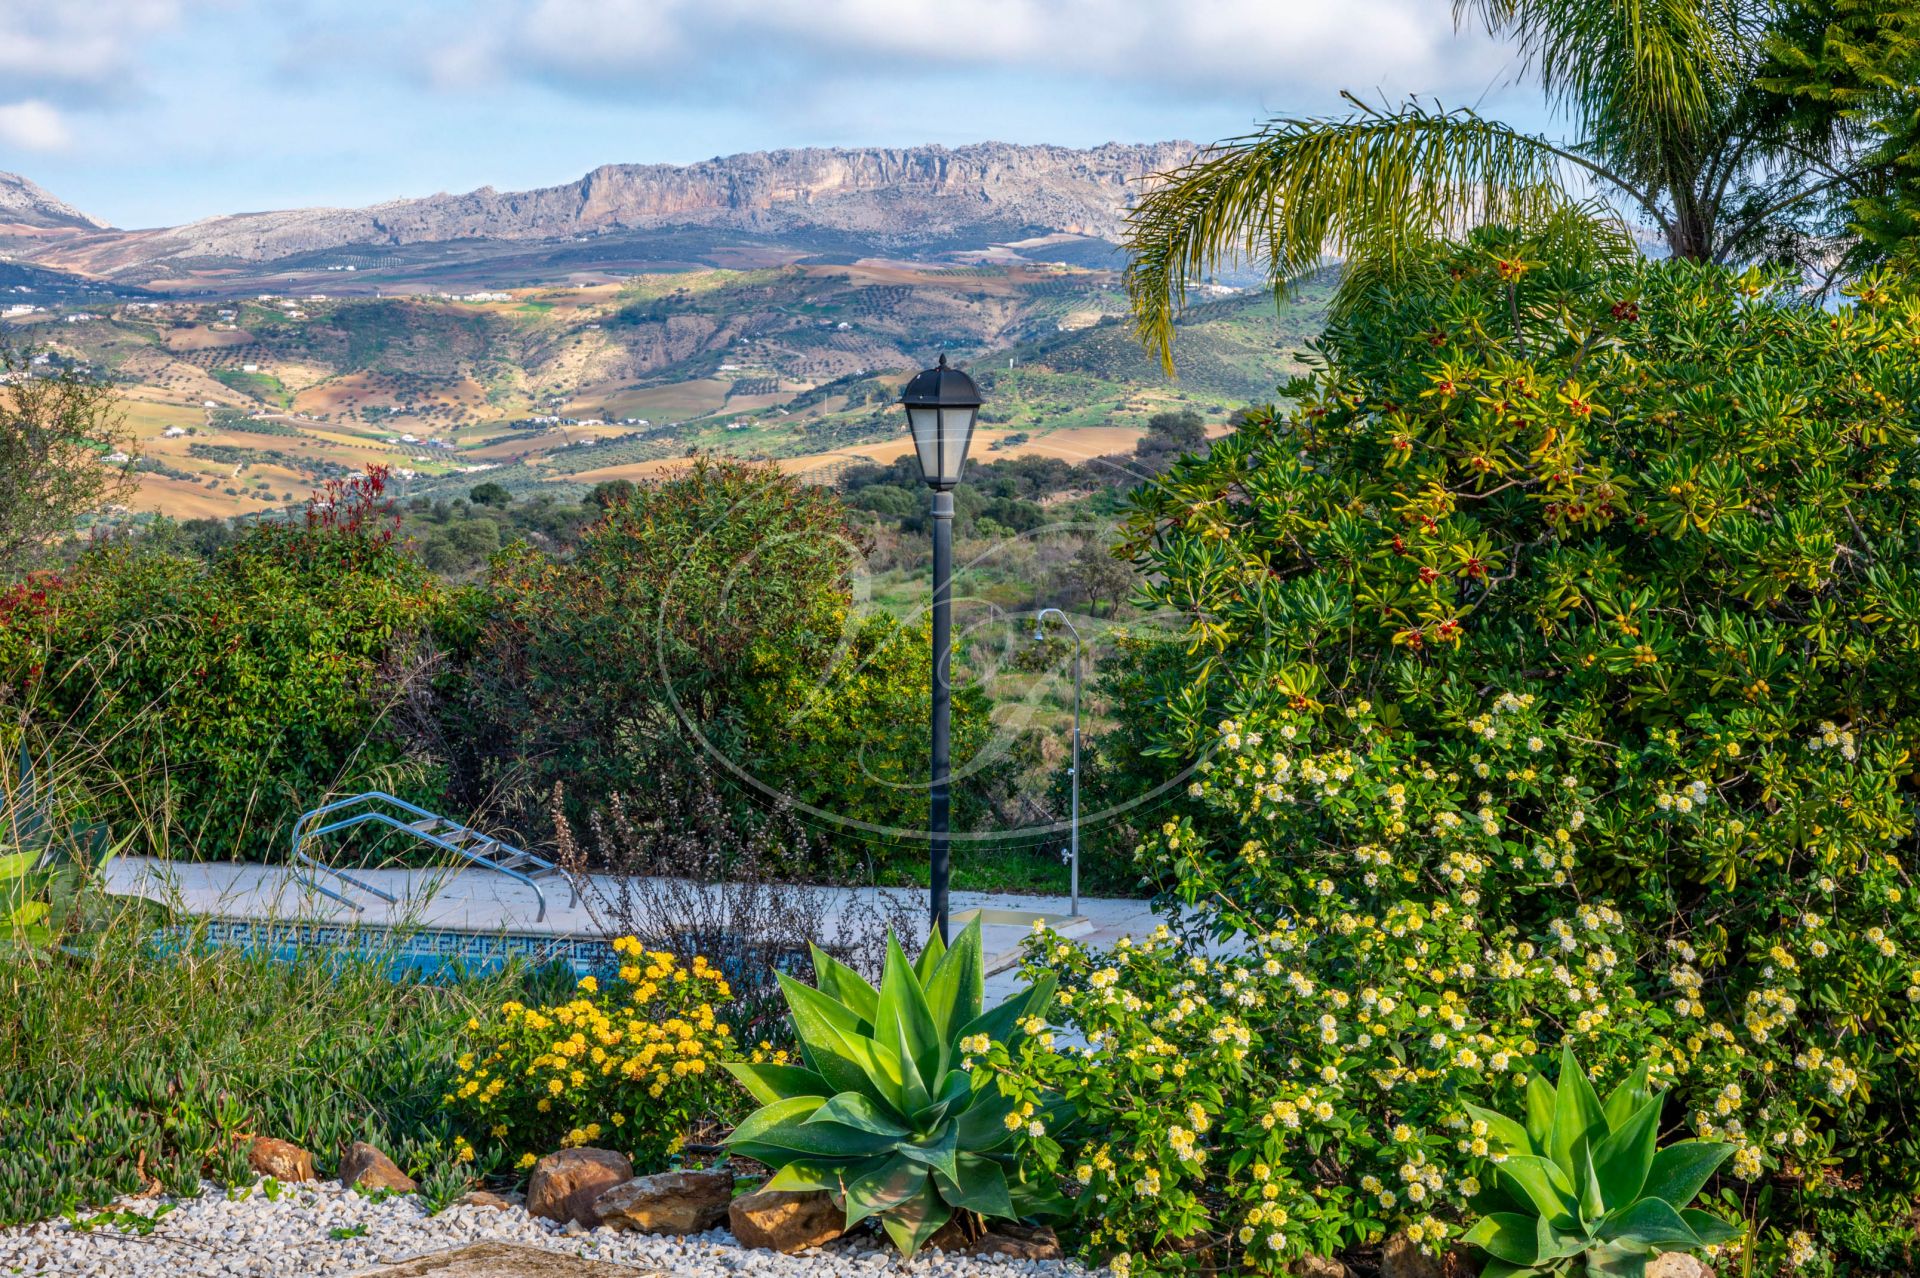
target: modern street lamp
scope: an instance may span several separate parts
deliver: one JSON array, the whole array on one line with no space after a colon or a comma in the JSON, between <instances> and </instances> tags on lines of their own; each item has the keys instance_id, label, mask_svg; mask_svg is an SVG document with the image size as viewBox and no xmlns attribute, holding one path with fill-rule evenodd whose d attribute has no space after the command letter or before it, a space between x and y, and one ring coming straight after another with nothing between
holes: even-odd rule
<instances>
[{"instance_id":1,"label":"modern street lamp","mask_svg":"<svg viewBox=\"0 0 1920 1278\"><path fill-rule=\"evenodd\" d=\"M949 757L953 490L960 480L982 396L973 380L964 372L949 367L944 353L935 367L919 373L907 383L900 402L905 409L922 477L932 490L933 576L930 826L930 913L943 942L949 940Z\"/></svg>"},{"instance_id":2,"label":"modern street lamp","mask_svg":"<svg viewBox=\"0 0 1920 1278\"><path fill-rule=\"evenodd\" d=\"M1072 749L1070 771L1070 875L1071 913L1073 917L1079 917L1079 805L1081 733L1081 696L1084 643L1078 631L1066 613L1057 607L1043 608L1036 616L1034 638L1037 643L1045 640L1044 623L1049 614L1057 616L1072 634L1075 645Z\"/></svg>"}]
</instances>

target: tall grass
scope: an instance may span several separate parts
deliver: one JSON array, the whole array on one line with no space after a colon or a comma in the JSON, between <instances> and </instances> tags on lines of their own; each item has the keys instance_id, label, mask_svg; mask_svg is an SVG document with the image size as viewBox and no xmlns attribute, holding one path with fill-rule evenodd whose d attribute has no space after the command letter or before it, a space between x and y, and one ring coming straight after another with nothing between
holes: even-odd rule
<instances>
[{"instance_id":1,"label":"tall grass","mask_svg":"<svg viewBox=\"0 0 1920 1278\"><path fill-rule=\"evenodd\" d=\"M37 1219L144 1191L196 1193L203 1177L228 1186L248 1180L246 1147L254 1134L289 1140L311 1151L324 1175L348 1141L369 1140L418 1177L431 1197L449 1194L478 1170L456 1162L453 1124L441 1107L453 1066L456 1034L470 1017L508 997L526 997L525 981L516 975L429 983L397 980L381 956L327 951L293 961L201 943L190 924L175 930L152 909L120 902L96 906L93 924L58 948L0 950L0 1224Z\"/></svg>"}]
</instances>

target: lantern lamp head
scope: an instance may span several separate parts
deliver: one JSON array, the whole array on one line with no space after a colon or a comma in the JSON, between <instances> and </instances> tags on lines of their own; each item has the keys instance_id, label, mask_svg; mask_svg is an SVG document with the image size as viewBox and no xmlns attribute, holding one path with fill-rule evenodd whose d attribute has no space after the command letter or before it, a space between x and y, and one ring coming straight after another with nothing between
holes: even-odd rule
<instances>
[{"instance_id":1,"label":"lantern lamp head","mask_svg":"<svg viewBox=\"0 0 1920 1278\"><path fill-rule=\"evenodd\" d=\"M905 387L900 402L905 410L924 482L937 491L949 491L959 484L971 436L983 398L974 381L965 373L949 366L943 353L936 366L918 373Z\"/></svg>"}]
</instances>

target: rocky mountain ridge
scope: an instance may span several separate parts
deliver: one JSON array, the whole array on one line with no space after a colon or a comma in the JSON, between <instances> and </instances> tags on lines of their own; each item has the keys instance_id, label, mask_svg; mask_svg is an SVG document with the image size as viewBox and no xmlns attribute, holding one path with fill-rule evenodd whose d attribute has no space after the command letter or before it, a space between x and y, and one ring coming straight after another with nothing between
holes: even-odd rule
<instances>
[{"instance_id":1,"label":"rocky mountain ridge","mask_svg":"<svg viewBox=\"0 0 1920 1278\"><path fill-rule=\"evenodd\" d=\"M627 164L601 166L574 182L529 191L501 192L489 187L466 193L397 200L359 209L319 208L223 215L157 230L112 231L45 196L70 216L74 233L28 251L37 261L110 276L129 267L206 261L267 262L345 246L392 246L465 240L516 241L559 240L670 227L728 228L774 236L795 231L831 232L880 245L914 245L978 232L991 238L1055 232L1118 240L1127 210L1154 177L1193 156L1192 143L1106 144L1089 149L996 143L898 148L811 148L742 154L687 165Z\"/></svg>"},{"instance_id":2,"label":"rocky mountain ridge","mask_svg":"<svg viewBox=\"0 0 1920 1278\"><path fill-rule=\"evenodd\" d=\"M78 229L83 230L106 230L107 224L56 198L39 186L21 175L0 171L0 227L9 230L20 228L30 231Z\"/></svg>"}]
</instances>

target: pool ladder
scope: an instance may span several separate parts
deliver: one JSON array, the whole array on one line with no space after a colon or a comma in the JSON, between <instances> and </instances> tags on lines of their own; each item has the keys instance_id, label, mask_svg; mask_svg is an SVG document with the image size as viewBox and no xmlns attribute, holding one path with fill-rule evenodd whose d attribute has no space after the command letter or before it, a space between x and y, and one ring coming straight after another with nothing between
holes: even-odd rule
<instances>
[{"instance_id":1,"label":"pool ladder","mask_svg":"<svg viewBox=\"0 0 1920 1278\"><path fill-rule=\"evenodd\" d=\"M393 905L399 898L313 856L306 850L311 842L346 829L369 824L385 825L482 868L496 871L529 886L538 901L537 921L544 921L547 903L539 882L566 874L559 865L505 842L383 792L367 792L333 802L303 813L293 828L291 856L296 880L315 891L362 913L366 907L340 888L330 887L319 879L323 875ZM578 902L577 886L569 877L569 907Z\"/></svg>"}]
</instances>

